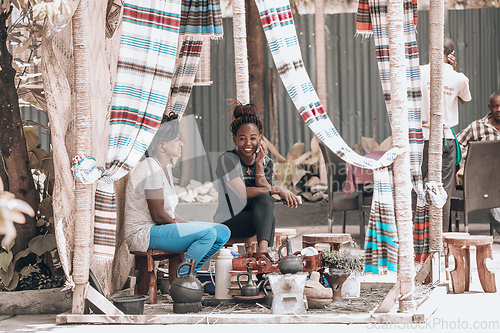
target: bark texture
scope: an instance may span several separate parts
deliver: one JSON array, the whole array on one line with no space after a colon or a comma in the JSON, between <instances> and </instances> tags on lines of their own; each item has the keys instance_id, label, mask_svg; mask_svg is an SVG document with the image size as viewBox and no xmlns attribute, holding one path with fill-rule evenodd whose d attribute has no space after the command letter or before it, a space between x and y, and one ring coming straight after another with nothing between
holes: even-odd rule
<instances>
[{"instance_id":1,"label":"bark texture","mask_svg":"<svg viewBox=\"0 0 500 333\"><path fill-rule=\"evenodd\" d=\"M444 28L444 4L442 1L430 0L430 7L429 15L430 27L430 127L428 169L429 181L434 181L438 183L442 183L442 154L443 122L442 118L443 114L443 50ZM429 209L429 247L431 252L436 251L442 251L442 209L430 204Z\"/></svg>"},{"instance_id":2,"label":"bark texture","mask_svg":"<svg viewBox=\"0 0 500 333\"><path fill-rule=\"evenodd\" d=\"M396 158L393 165L394 172L395 202L395 212L398 234L399 245L398 268L398 279L401 284L401 295L399 306L399 312L409 312L414 310L413 294L414 284L413 280L415 273L413 259L413 247L411 189L412 191L409 154L409 148L407 94L405 51L403 21L403 0L389 0L387 18L388 22L389 42L390 68L391 98L392 120L393 146L405 149L405 152Z\"/></svg>"},{"instance_id":3,"label":"bark texture","mask_svg":"<svg viewBox=\"0 0 500 333\"><path fill-rule=\"evenodd\" d=\"M11 11L7 12L3 11L0 15L0 147L1 155L4 159L4 163L0 163L0 168L5 168L8 182L5 182L5 189L13 193L17 198L27 202L35 211L38 203L33 178L31 172L23 129L23 123L21 117L15 81L16 72L12 66L12 56L7 48L7 20L10 15ZM28 243L36 234L36 226L35 219L26 215L26 223L22 224L15 223L17 233L16 242L12 250L14 254L28 247Z\"/></svg>"},{"instance_id":4,"label":"bark texture","mask_svg":"<svg viewBox=\"0 0 500 333\"><path fill-rule=\"evenodd\" d=\"M262 121L265 127L265 114L266 102L265 98L266 94L266 54L267 48L265 40L265 35L262 27L258 10L254 0L246 0L246 9L247 43L250 47L248 47L248 66L253 69L249 73L250 102L263 111L257 113L257 115Z\"/></svg>"}]
</instances>

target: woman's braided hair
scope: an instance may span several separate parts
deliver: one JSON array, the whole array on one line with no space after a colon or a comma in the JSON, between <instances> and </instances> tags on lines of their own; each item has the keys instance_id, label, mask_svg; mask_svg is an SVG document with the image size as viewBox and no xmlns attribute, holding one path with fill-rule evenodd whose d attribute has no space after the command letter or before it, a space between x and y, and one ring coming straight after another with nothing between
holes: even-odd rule
<instances>
[{"instance_id":1,"label":"woman's braided hair","mask_svg":"<svg viewBox=\"0 0 500 333\"><path fill-rule=\"evenodd\" d=\"M230 125L230 130L234 137L235 136L240 126L244 124L255 124L259 130L259 134L263 134L263 126L261 120L256 115L256 111L259 110L256 106L252 104L248 104L242 105L240 101L235 100L231 100L231 105L235 104L235 106L227 111L226 114L232 110L233 112L232 121Z\"/></svg>"},{"instance_id":2,"label":"woman's braided hair","mask_svg":"<svg viewBox=\"0 0 500 333\"><path fill-rule=\"evenodd\" d=\"M166 142L172 141L172 140L176 139L179 133L179 122L178 115L173 112L167 113L169 114L164 114L159 128L152 141L149 147L148 152L150 156L155 154L155 152L159 144Z\"/></svg>"}]
</instances>

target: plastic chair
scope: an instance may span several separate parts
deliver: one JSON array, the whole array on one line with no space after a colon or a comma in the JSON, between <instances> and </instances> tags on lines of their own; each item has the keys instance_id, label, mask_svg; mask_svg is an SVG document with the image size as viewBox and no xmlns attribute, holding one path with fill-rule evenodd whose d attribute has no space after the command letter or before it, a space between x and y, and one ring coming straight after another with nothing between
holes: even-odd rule
<instances>
[{"instance_id":1,"label":"plastic chair","mask_svg":"<svg viewBox=\"0 0 500 333\"><path fill-rule=\"evenodd\" d=\"M364 248L365 230L364 213L363 208L368 202L370 198L366 198L359 196L360 192L356 191L352 194L350 198L343 192L343 185L346 181L347 169L346 163L329 149L324 143L320 142L320 147L325 161L327 173L328 189L328 232L333 233L334 213L336 211L341 211L343 214L343 220L342 233L345 233L346 229L346 211L360 211L360 247Z\"/></svg>"},{"instance_id":2,"label":"plastic chair","mask_svg":"<svg viewBox=\"0 0 500 333\"><path fill-rule=\"evenodd\" d=\"M480 141L469 143L467 157L465 161L464 172L464 180L463 191L457 190L453 191L451 195L451 211L460 212L464 212L464 222L465 232L468 232L468 213L472 211L500 207L500 174L497 169L500 164L500 141ZM490 225L490 234L494 233Z\"/></svg>"}]
</instances>

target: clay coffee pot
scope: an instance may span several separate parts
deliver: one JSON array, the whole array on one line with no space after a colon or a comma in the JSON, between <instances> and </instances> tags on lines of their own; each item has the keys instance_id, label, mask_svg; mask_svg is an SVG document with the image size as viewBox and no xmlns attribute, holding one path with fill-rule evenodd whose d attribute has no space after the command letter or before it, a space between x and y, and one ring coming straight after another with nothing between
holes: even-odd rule
<instances>
[{"instance_id":1,"label":"clay coffee pot","mask_svg":"<svg viewBox=\"0 0 500 333\"><path fill-rule=\"evenodd\" d=\"M279 259L279 263L278 265L279 269L282 274L294 274L303 270L303 262L300 256L293 255L289 238L287 237L285 241L281 245L278 250ZM287 255L282 257L282 249L285 247L287 250Z\"/></svg>"},{"instance_id":2,"label":"clay coffee pot","mask_svg":"<svg viewBox=\"0 0 500 333\"><path fill-rule=\"evenodd\" d=\"M241 295L244 296L255 296L259 295L262 286L265 281L265 280L260 281L258 284L255 284L252 278L252 268L250 265L251 261L247 262L247 272L243 272L238 274L237 278L237 282L241 291ZM244 275L248 275L248 279L246 285L242 285L240 281L240 277Z\"/></svg>"},{"instance_id":3,"label":"clay coffee pot","mask_svg":"<svg viewBox=\"0 0 500 333\"><path fill-rule=\"evenodd\" d=\"M204 285L208 283L209 281L202 283L194 276L195 272L195 268L196 260L192 259L187 259L178 266L176 273L176 279L172 283L170 289L170 294L175 304L176 303L193 303L200 302L203 296L204 290ZM179 275L180 269L184 266L189 266L188 274L183 275Z\"/></svg>"}]
</instances>

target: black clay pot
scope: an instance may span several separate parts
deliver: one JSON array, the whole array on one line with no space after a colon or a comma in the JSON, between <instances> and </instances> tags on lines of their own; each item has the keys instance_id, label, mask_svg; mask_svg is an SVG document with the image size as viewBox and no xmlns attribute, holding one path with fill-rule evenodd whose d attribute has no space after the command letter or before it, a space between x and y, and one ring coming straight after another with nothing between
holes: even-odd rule
<instances>
[{"instance_id":1,"label":"black clay pot","mask_svg":"<svg viewBox=\"0 0 500 333\"><path fill-rule=\"evenodd\" d=\"M193 259L187 259L179 265L176 274L176 279L172 283L170 290L170 295L175 303L192 303L201 302L203 295L204 290L203 285L194 275L195 270L194 269L196 261ZM180 268L187 265L190 267L189 268L188 274L182 276L179 274Z\"/></svg>"},{"instance_id":2,"label":"black clay pot","mask_svg":"<svg viewBox=\"0 0 500 333\"><path fill-rule=\"evenodd\" d=\"M279 258L279 266L278 264L279 269L282 274L294 274L303 271L303 262L301 257L292 254L292 251L289 238L287 238L282 244L279 248L278 252ZM287 256L282 256L281 251L284 246L287 250Z\"/></svg>"}]
</instances>

